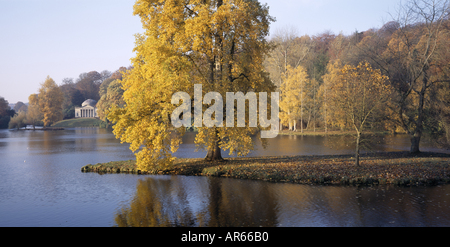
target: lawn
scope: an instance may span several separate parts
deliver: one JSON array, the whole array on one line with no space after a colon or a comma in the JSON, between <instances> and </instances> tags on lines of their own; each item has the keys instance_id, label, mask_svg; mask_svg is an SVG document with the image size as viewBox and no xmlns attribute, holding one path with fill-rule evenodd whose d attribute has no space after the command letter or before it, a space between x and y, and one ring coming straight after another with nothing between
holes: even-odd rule
<instances>
[{"instance_id":1,"label":"lawn","mask_svg":"<svg viewBox=\"0 0 450 247\"><path fill-rule=\"evenodd\" d=\"M60 121L52 125L52 127L63 127L67 128L82 127L105 127L106 125L107 124L103 121L99 119L93 118L75 118L73 119L69 119Z\"/></svg>"}]
</instances>

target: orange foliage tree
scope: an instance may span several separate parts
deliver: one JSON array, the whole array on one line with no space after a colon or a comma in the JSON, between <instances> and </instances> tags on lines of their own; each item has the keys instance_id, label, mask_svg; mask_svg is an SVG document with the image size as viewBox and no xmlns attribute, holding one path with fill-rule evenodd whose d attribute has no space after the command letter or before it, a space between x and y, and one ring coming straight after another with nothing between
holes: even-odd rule
<instances>
[{"instance_id":1,"label":"orange foliage tree","mask_svg":"<svg viewBox=\"0 0 450 247\"><path fill-rule=\"evenodd\" d=\"M333 110L340 113L333 116L335 120L341 122L349 121L356 133L356 150L355 155L356 165L359 166L359 151L361 135L371 121L375 121L381 118L385 112L382 107L389 99L392 93L392 88L388 82L388 78L381 74L380 70L374 70L367 62L361 63L357 66L345 65L336 76L331 87L329 98Z\"/></svg>"}]
</instances>

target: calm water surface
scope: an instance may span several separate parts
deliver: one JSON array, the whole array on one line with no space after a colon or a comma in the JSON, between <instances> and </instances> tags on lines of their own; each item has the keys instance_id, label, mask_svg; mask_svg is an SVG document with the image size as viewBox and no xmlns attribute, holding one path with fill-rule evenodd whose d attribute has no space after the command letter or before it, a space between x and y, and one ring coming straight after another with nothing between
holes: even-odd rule
<instances>
[{"instance_id":1,"label":"calm water surface","mask_svg":"<svg viewBox=\"0 0 450 247\"><path fill-rule=\"evenodd\" d=\"M62 131L18 131L0 130L0 226L119 226L140 224L150 226L379 226L450 226L450 186L418 187L407 188L392 186L359 187L311 186L218 178L174 176L143 176L127 174L111 174L81 173L80 168L85 165L114 160L126 160L135 158L125 144L120 144L109 130L93 128L75 128ZM353 153L353 147L345 143L343 137L280 136L270 140L266 151L259 146L250 156L273 155L326 154ZM397 151L408 150L409 140L401 136L382 138L372 145L372 150ZM185 142L176 154L180 157L204 157L205 152L194 152L193 136L190 132L185 138ZM422 151L448 151L427 147L424 143Z\"/></svg>"}]
</instances>

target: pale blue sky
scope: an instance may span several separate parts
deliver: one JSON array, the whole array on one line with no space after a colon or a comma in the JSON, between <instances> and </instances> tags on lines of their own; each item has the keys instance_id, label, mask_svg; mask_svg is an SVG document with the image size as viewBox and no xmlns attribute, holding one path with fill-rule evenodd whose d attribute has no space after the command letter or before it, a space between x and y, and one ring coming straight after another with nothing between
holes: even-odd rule
<instances>
[{"instance_id":1,"label":"pale blue sky","mask_svg":"<svg viewBox=\"0 0 450 247\"><path fill-rule=\"evenodd\" d=\"M114 71L122 66L129 66L134 44L134 34L142 31L139 18L132 15L134 0L0 0L0 95L11 103L19 101L26 102L29 95L36 92L48 74L59 85L65 77L76 79L81 73L95 70L99 72L105 70ZM296 27L299 35L307 34L315 35L328 30L337 34L341 32L348 35L356 30L363 31L373 27L378 28L391 19L387 13L394 12L400 0L382 0L376 1L354 0L259 0L263 3L268 3L271 15L277 18L277 22L272 25L271 30L288 26Z\"/></svg>"}]
</instances>

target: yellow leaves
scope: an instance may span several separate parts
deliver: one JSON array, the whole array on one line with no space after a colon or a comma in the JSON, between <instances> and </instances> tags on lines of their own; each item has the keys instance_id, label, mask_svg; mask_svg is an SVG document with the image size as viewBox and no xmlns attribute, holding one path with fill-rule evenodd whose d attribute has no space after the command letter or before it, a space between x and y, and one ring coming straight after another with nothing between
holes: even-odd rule
<instances>
[{"instance_id":1,"label":"yellow leaves","mask_svg":"<svg viewBox=\"0 0 450 247\"><path fill-rule=\"evenodd\" d=\"M125 108L121 109L117 107L113 107L108 114L108 118L115 122L114 133L121 141L130 143L130 149L136 153L137 163L139 169L145 170L154 165L163 165L168 164L172 161L170 152L175 151L180 142L177 136L168 143L168 139L170 123L167 117L173 108L169 101L172 94L181 89L176 83L180 81L186 81L180 75L179 67L178 61L182 63L182 59L171 58L172 63L160 64L153 56L147 56L148 61L155 61L151 65L158 64L161 69L153 68L145 64L135 64L136 67L128 74L124 78L122 82L126 87L123 97L126 104Z\"/></svg>"},{"instance_id":2,"label":"yellow leaves","mask_svg":"<svg viewBox=\"0 0 450 247\"><path fill-rule=\"evenodd\" d=\"M43 118L44 126L49 126L54 123L63 119L62 105L64 100L62 92L53 79L47 76L46 80L41 85L39 92L39 98L38 98L40 110L43 114Z\"/></svg>"},{"instance_id":3,"label":"yellow leaves","mask_svg":"<svg viewBox=\"0 0 450 247\"><path fill-rule=\"evenodd\" d=\"M125 108L112 107L108 113L108 118L115 123L114 134L124 142L129 142L132 150L136 153L137 165L144 169L148 169L153 165L173 162L172 153L178 149L184 130L174 129L170 122L169 116L176 107L170 103L172 95L177 92L186 92L193 96L193 84L203 84L204 91L215 91L222 94L232 89L246 93L250 90L269 92L272 87L263 74L262 61L268 46L264 38L268 31L268 23L271 19L267 14L267 9L260 6L258 2L243 0L206 1L196 0L168 0L164 1L152 0L137 0L134 6L134 14L140 16L146 33L136 36L136 57L132 58L133 68L123 78L121 82L124 90L123 96ZM255 130L246 128L224 128L218 130L221 148L240 155L245 155L253 148L250 136ZM211 149L213 137L210 130L201 127L196 138L196 144ZM222 70L215 72L209 68L216 63L220 63Z\"/></svg>"},{"instance_id":4,"label":"yellow leaves","mask_svg":"<svg viewBox=\"0 0 450 247\"><path fill-rule=\"evenodd\" d=\"M29 102L28 109L26 115L27 121L31 123L30 124L34 125L39 121L42 119L42 114L39 105L39 99L37 94L31 94L28 98Z\"/></svg>"},{"instance_id":5,"label":"yellow leaves","mask_svg":"<svg viewBox=\"0 0 450 247\"><path fill-rule=\"evenodd\" d=\"M281 87L281 96L280 107L283 112L280 116L281 116L281 122L285 123L290 120L293 120L299 118L301 109L303 103L302 99L305 98L306 90L304 90L305 85L309 79L306 70L301 66L294 68L288 65L286 73L285 72L283 83Z\"/></svg>"},{"instance_id":6,"label":"yellow leaves","mask_svg":"<svg viewBox=\"0 0 450 247\"><path fill-rule=\"evenodd\" d=\"M330 104L333 110L340 113L331 115L339 122L346 123L352 123L353 126L360 130L362 129L369 116L377 117L381 114L387 114L381 106L387 101L392 92L392 88L388 83L388 78L382 75L380 71L372 69L369 63L363 62L356 66L346 65L335 75L330 88Z\"/></svg>"}]
</instances>

